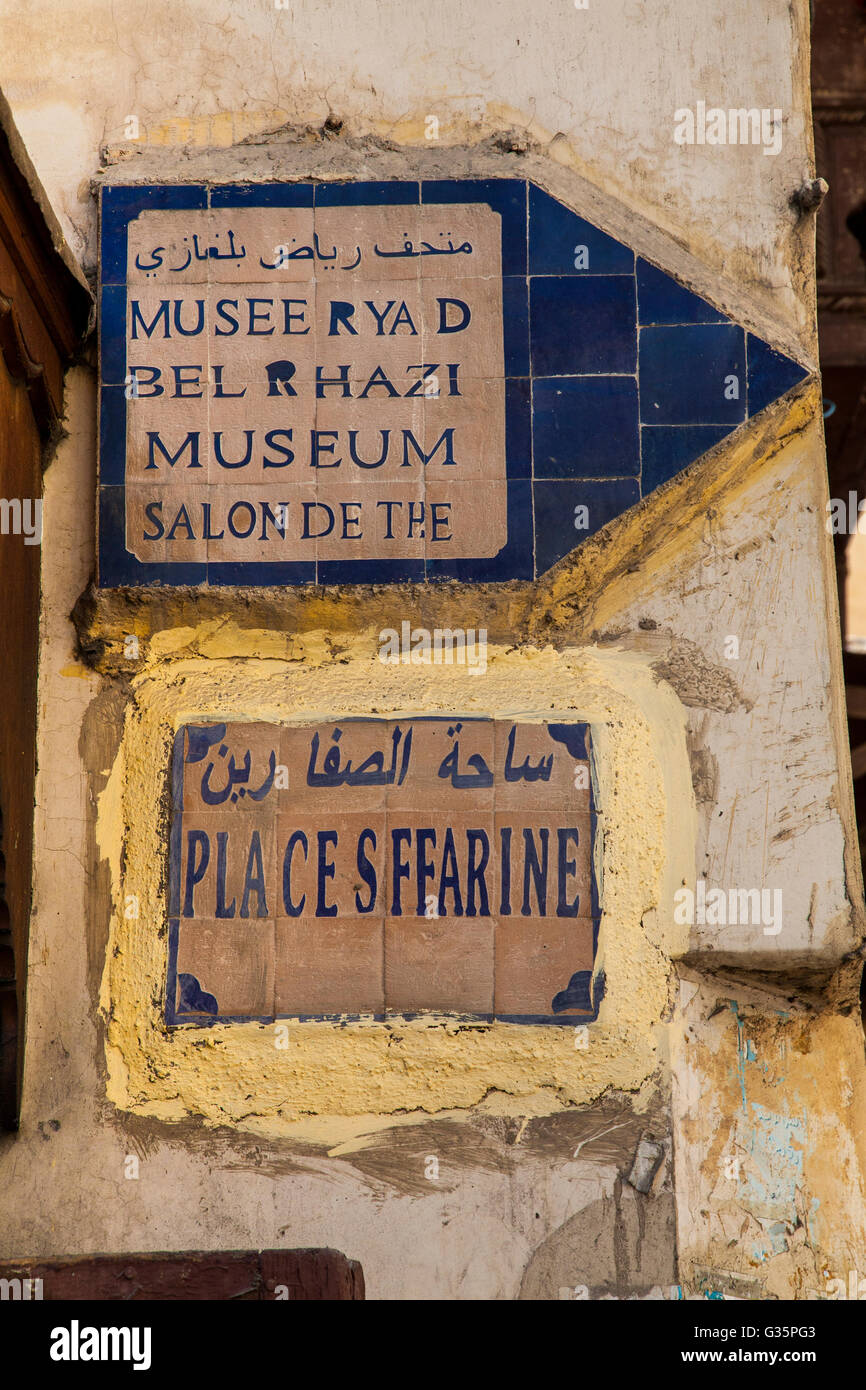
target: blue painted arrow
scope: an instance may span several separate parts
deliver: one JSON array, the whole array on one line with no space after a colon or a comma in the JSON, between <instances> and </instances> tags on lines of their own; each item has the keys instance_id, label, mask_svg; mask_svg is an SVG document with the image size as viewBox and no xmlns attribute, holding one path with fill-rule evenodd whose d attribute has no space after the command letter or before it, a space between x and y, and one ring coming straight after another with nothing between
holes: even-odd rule
<instances>
[{"instance_id":1,"label":"blue painted arrow","mask_svg":"<svg viewBox=\"0 0 866 1390\"><path fill-rule=\"evenodd\" d=\"M487 179L317 183L107 186L102 195L102 234L99 584L125 584L229 584L378 583L448 579L476 582L536 578L584 540L686 467L806 376L807 371L625 245L606 234L526 179ZM126 546L126 350L128 225L145 210L203 209L208 204L223 209L261 206L321 210L345 207L443 208L443 224L462 242L460 207L486 203L500 218L508 540L495 556L441 559L436 545L402 558L380 555L362 560L312 559L291 562L138 560ZM463 269L448 283L466 284L467 310L474 301L473 270ZM457 345L452 350L468 378L473 366ZM502 506L502 486L491 497L491 506ZM450 481L460 480L460 457Z\"/></svg>"},{"instance_id":2,"label":"blue painted arrow","mask_svg":"<svg viewBox=\"0 0 866 1390\"><path fill-rule=\"evenodd\" d=\"M677 474L808 375L807 370L735 322L673 278L530 183L528 193L528 246L534 571L541 574L585 538Z\"/></svg>"}]
</instances>

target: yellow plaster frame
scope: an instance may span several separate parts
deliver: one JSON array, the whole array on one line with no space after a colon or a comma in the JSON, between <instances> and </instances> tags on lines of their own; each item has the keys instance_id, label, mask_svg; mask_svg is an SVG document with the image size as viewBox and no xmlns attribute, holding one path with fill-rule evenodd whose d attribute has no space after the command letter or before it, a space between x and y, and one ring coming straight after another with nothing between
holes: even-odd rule
<instances>
[{"instance_id":1,"label":"yellow plaster frame","mask_svg":"<svg viewBox=\"0 0 866 1390\"><path fill-rule=\"evenodd\" d=\"M488 649L487 672L473 675L464 667L387 665L377 659L376 633L360 633L335 662L324 638L308 642L305 664L237 653L237 635L230 622L213 634L209 657L165 662L175 637L168 631L150 645L148 663L135 682L118 755L99 803L97 837L112 874L112 915L99 1003L104 1017L108 1098L119 1108L172 1121L190 1117L274 1137L294 1135L312 1117L384 1117L474 1107L494 1092L513 1098L521 1113L543 1113L593 1100L607 1090L638 1091L657 1073L662 1051L661 1026L672 1002L670 959L686 951L687 929L673 924L673 892L694 879L695 809L685 738L685 711L671 689L656 679L641 654L606 650ZM288 1046L278 1047L274 1024L246 1023L167 1029L162 1018L167 956L167 790L173 735L185 722L215 719L302 723L357 715L400 716L458 712L531 720L574 718L592 723L603 834L603 900L597 964L606 974L606 994L585 1048L576 1048L574 1029L497 1023L468 1026L446 1016L394 1022L288 1022ZM125 916L124 905L134 894L139 916ZM255 634L243 632L243 650L254 650ZM267 653L270 634L262 632L259 650Z\"/></svg>"}]
</instances>

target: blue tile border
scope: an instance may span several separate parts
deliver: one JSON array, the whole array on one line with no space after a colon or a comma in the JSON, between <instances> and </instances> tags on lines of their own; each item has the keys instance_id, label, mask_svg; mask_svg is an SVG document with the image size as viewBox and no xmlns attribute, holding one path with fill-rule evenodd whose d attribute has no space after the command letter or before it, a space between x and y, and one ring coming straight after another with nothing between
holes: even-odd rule
<instances>
[{"instance_id":1,"label":"blue tile border","mask_svg":"<svg viewBox=\"0 0 866 1390\"><path fill-rule=\"evenodd\" d=\"M530 479L532 471L532 384L529 376L505 379L506 472L508 480Z\"/></svg>"},{"instance_id":2,"label":"blue tile border","mask_svg":"<svg viewBox=\"0 0 866 1390\"><path fill-rule=\"evenodd\" d=\"M228 185L213 185L210 190L210 206L215 208L240 207L313 208L315 188L311 182L285 183L262 183L250 182Z\"/></svg>"},{"instance_id":3,"label":"blue tile border","mask_svg":"<svg viewBox=\"0 0 866 1390\"><path fill-rule=\"evenodd\" d=\"M263 562L207 562L207 582L209 586L225 587L229 586L242 587L267 586L290 586L302 584L314 584L316 580L316 563L307 561Z\"/></svg>"},{"instance_id":4,"label":"blue tile border","mask_svg":"<svg viewBox=\"0 0 866 1390\"><path fill-rule=\"evenodd\" d=\"M127 293L125 285L109 284L101 287L100 298L100 375L101 385L125 385L127 373L126 338L125 328L126 322ZM124 436L125 432L125 409L124 405Z\"/></svg>"},{"instance_id":5,"label":"blue tile border","mask_svg":"<svg viewBox=\"0 0 866 1390\"><path fill-rule=\"evenodd\" d=\"M142 211L173 209L202 210L208 206L208 188L203 184L167 184L163 185L116 184L103 186L100 203L100 284L124 284L126 279L128 226Z\"/></svg>"},{"instance_id":6,"label":"blue tile border","mask_svg":"<svg viewBox=\"0 0 866 1390\"><path fill-rule=\"evenodd\" d=\"M100 438L100 481L103 486L111 484L123 487L125 479L126 419L126 401L124 384L103 385L100 394L99 434Z\"/></svg>"},{"instance_id":7,"label":"blue tile border","mask_svg":"<svg viewBox=\"0 0 866 1390\"><path fill-rule=\"evenodd\" d=\"M748 371L748 413L751 418L790 390L808 375L808 371L798 363L778 352L754 335L748 333L746 347Z\"/></svg>"},{"instance_id":8,"label":"blue tile border","mask_svg":"<svg viewBox=\"0 0 866 1390\"><path fill-rule=\"evenodd\" d=\"M124 486L100 485L99 492L98 581L101 588L112 588L144 583L170 586L203 585L208 577L205 563L195 562L144 564L125 549L125 523Z\"/></svg>"},{"instance_id":9,"label":"blue tile border","mask_svg":"<svg viewBox=\"0 0 866 1390\"><path fill-rule=\"evenodd\" d=\"M421 582L425 577L425 558L393 558L346 561L319 561L317 565L317 582L321 584L346 584L371 585L380 583Z\"/></svg>"},{"instance_id":10,"label":"blue tile border","mask_svg":"<svg viewBox=\"0 0 866 1390\"><path fill-rule=\"evenodd\" d=\"M568 276L534 276L530 278L530 329L532 374L541 376L634 374L637 366L637 321L634 277L625 275L599 276L590 277Z\"/></svg>"},{"instance_id":11,"label":"blue tile border","mask_svg":"<svg viewBox=\"0 0 866 1390\"><path fill-rule=\"evenodd\" d=\"M416 205L420 203L420 183L416 181L395 181L364 182L340 181L317 183L315 187L315 207L390 205Z\"/></svg>"},{"instance_id":12,"label":"blue tile border","mask_svg":"<svg viewBox=\"0 0 866 1390\"><path fill-rule=\"evenodd\" d=\"M507 276L502 280L503 342L505 373L506 377L527 377L530 373L529 283L525 277Z\"/></svg>"},{"instance_id":13,"label":"blue tile border","mask_svg":"<svg viewBox=\"0 0 866 1390\"><path fill-rule=\"evenodd\" d=\"M99 586L211 584L215 586L396 583L448 579L497 582L536 578L592 530L572 535L551 502L555 495L545 485L593 482L593 510L608 521L681 471L725 435L802 381L808 370L747 331L672 277L525 178L271 182L226 184L108 185L101 192L100 360L101 364ZM143 564L125 549L122 524L126 434L126 252L128 224L144 210L190 208L420 206L484 201L502 217L503 329L506 406L505 441L509 537L503 551L490 559L249 562Z\"/></svg>"},{"instance_id":14,"label":"blue tile border","mask_svg":"<svg viewBox=\"0 0 866 1390\"><path fill-rule=\"evenodd\" d=\"M527 272L527 181L510 178L493 179L427 180L421 182L421 203L427 204L474 202L485 202L502 217L502 276L525 276Z\"/></svg>"},{"instance_id":15,"label":"blue tile border","mask_svg":"<svg viewBox=\"0 0 866 1390\"><path fill-rule=\"evenodd\" d=\"M554 997L549 1014L502 1014L494 1010L474 1013L425 1010L401 1013L386 1008L382 1013L348 1014L343 1013L232 1015L176 1009L178 977L177 966L180 920L184 751L188 724L183 725L175 734L172 745L169 786L171 809L168 873L168 934L163 1018L168 1027L189 1026L200 1028L219 1024L252 1022L269 1023L285 1019L295 1023L328 1022L342 1025L364 1021L393 1022L444 1016L489 1023L576 1027L596 1021L605 992L604 972L598 969L598 943L602 909L602 887L596 874L601 864L601 817L595 802L596 766L591 724L586 721L546 719L544 724L555 724L575 738L579 749L573 754L578 761L589 761L590 870L593 946L593 967L573 973ZM491 716L471 714L466 716L456 713L412 717L417 722L447 722L453 719L486 722ZM579 1001L553 1009L554 1002L569 994ZM218 725L219 720L211 715L189 723ZM357 716L364 723L377 722L377 716ZM586 916L574 919L586 923ZM566 1008L580 1010L566 1013Z\"/></svg>"},{"instance_id":16,"label":"blue tile border","mask_svg":"<svg viewBox=\"0 0 866 1390\"><path fill-rule=\"evenodd\" d=\"M642 495L646 496L656 488L685 469L729 434L737 426L641 426L642 486Z\"/></svg>"},{"instance_id":17,"label":"blue tile border","mask_svg":"<svg viewBox=\"0 0 866 1390\"><path fill-rule=\"evenodd\" d=\"M536 571L540 574L549 569L585 539L601 529L617 516L640 501L640 484L638 478L608 479L583 479L572 478L563 480L541 480L533 483L533 494L536 523ZM577 528L574 522L583 520L576 510L579 506L588 509L587 525Z\"/></svg>"},{"instance_id":18,"label":"blue tile border","mask_svg":"<svg viewBox=\"0 0 866 1390\"><path fill-rule=\"evenodd\" d=\"M534 576L533 553L533 509L531 485L529 479L516 479L509 483L507 493L507 540L505 546L493 558L477 559L467 558L444 560L426 559L426 578L433 581L451 579L467 582L488 582L514 580L531 580Z\"/></svg>"}]
</instances>

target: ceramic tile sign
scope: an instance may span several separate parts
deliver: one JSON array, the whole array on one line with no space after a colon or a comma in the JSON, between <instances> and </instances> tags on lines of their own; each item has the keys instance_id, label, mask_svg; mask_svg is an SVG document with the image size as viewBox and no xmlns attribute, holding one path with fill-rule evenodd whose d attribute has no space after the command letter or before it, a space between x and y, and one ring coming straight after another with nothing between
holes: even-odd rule
<instances>
[{"instance_id":1,"label":"ceramic tile sign","mask_svg":"<svg viewBox=\"0 0 866 1390\"><path fill-rule=\"evenodd\" d=\"M519 179L340 184L114 185L102 190L99 584L264 584L533 579L586 538L685 467L802 378L806 371L536 186Z\"/></svg>"},{"instance_id":2,"label":"ceramic tile sign","mask_svg":"<svg viewBox=\"0 0 866 1390\"><path fill-rule=\"evenodd\" d=\"M177 733L174 752L170 879L170 935L166 1015L169 1025L247 1019L378 1018L443 1013L479 1019L576 1026L595 1017L602 987L593 975L600 908L595 865L600 858L592 787L590 729L582 723L530 723L454 716L348 720L299 726L250 723L188 725Z\"/></svg>"}]
</instances>

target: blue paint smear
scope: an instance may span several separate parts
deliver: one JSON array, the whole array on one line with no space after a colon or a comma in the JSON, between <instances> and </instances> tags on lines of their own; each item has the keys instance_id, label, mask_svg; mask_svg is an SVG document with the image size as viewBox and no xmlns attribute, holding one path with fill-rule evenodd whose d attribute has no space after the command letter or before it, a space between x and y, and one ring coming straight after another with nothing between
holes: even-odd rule
<instances>
[{"instance_id":1,"label":"blue paint smear","mask_svg":"<svg viewBox=\"0 0 866 1390\"><path fill-rule=\"evenodd\" d=\"M740 1182L738 1198L756 1217L775 1222L769 1231L774 1253L778 1253L786 1228L794 1228L798 1223L795 1192L802 1181L804 1152L807 1136L806 1119L772 1111L752 1101L750 1106L753 1124L748 1146L751 1161L749 1177Z\"/></svg>"},{"instance_id":2,"label":"blue paint smear","mask_svg":"<svg viewBox=\"0 0 866 1390\"><path fill-rule=\"evenodd\" d=\"M182 972L177 975L180 992L180 998L177 1012L196 1012L216 1015L219 1011L216 997L202 989L195 976Z\"/></svg>"},{"instance_id":3,"label":"blue paint smear","mask_svg":"<svg viewBox=\"0 0 866 1390\"><path fill-rule=\"evenodd\" d=\"M553 1013L557 1014L567 1009L577 1009L589 1012L592 1008L591 985L592 971L579 971L572 975L566 988L555 995L552 1002Z\"/></svg>"},{"instance_id":4,"label":"blue paint smear","mask_svg":"<svg viewBox=\"0 0 866 1390\"><path fill-rule=\"evenodd\" d=\"M187 725L188 744L187 763L194 763L204 759L213 745L219 742L225 737L226 729L226 723L207 726Z\"/></svg>"}]
</instances>

